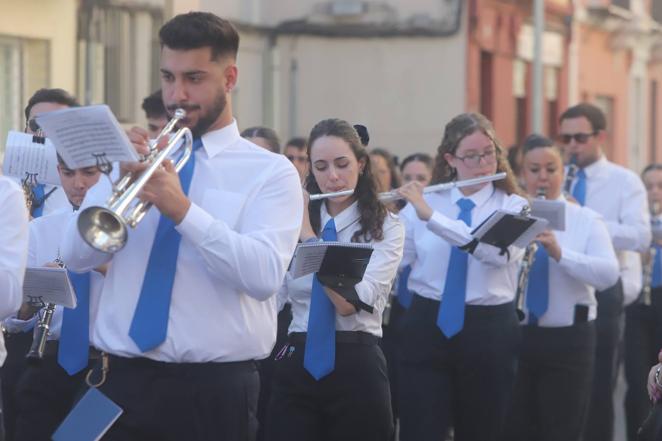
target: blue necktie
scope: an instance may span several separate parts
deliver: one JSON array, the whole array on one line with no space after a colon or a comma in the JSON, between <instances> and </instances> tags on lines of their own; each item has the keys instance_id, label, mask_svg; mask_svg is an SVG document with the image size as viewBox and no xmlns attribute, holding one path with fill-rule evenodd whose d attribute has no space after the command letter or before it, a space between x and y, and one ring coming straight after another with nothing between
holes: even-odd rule
<instances>
[{"instance_id":1,"label":"blue necktie","mask_svg":"<svg viewBox=\"0 0 662 441\"><path fill-rule=\"evenodd\" d=\"M412 269L410 265L406 265L400 273L398 280L397 291L397 298L400 305L406 309L410 307L412 300L413 296L412 292L408 290L408 280Z\"/></svg>"},{"instance_id":2,"label":"blue necktie","mask_svg":"<svg viewBox=\"0 0 662 441\"><path fill-rule=\"evenodd\" d=\"M662 285L662 247L658 245L654 245L655 251L656 249L653 265L653 269L651 279L651 287L654 288L658 287Z\"/></svg>"},{"instance_id":3,"label":"blue necktie","mask_svg":"<svg viewBox=\"0 0 662 441\"><path fill-rule=\"evenodd\" d=\"M583 206L585 205L586 191L586 174L584 169L579 169L577 173L577 181L573 189L572 194L579 204Z\"/></svg>"},{"instance_id":4,"label":"blue necktie","mask_svg":"<svg viewBox=\"0 0 662 441\"><path fill-rule=\"evenodd\" d=\"M129 335L143 353L159 346L166 339L172 290L175 276L179 247L181 236L175 229L174 222L165 216L161 215L156 232L143 282L141 291L129 331ZM195 166L195 156L193 153L179 174L181 185L184 193L188 194ZM195 139L193 145L194 151L201 147L202 143L200 139Z\"/></svg>"},{"instance_id":5,"label":"blue necktie","mask_svg":"<svg viewBox=\"0 0 662 441\"><path fill-rule=\"evenodd\" d=\"M34 199L33 203L32 214L33 218L37 218L42 216L45 203L44 199L45 191L44 184L38 184L33 187Z\"/></svg>"},{"instance_id":6,"label":"blue necktie","mask_svg":"<svg viewBox=\"0 0 662 441\"><path fill-rule=\"evenodd\" d=\"M304 357L304 367L317 381L333 371L335 363L335 320L336 316L335 307L325 292L322 285L314 274L313 280L307 334ZM322 233L322 240L327 241L337 241L335 223L332 218L326 224Z\"/></svg>"},{"instance_id":7,"label":"blue necktie","mask_svg":"<svg viewBox=\"0 0 662 441\"><path fill-rule=\"evenodd\" d=\"M526 305L530 315L534 317L531 321L535 322L542 317L548 308L549 300L549 256L544 247L539 244L535 255L533 264L530 269L526 297Z\"/></svg>"},{"instance_id":8,"label":"blue necktie","mask_svg":"<svg viewBox=\"0 0 662 441\"><path fill-rule=\"evenodd\" d=\"M57 360L61 367L70 375L74 375L86 367L88 363L89 353L89 301L90 273L75 273L68 270L68 274L77 298L77 304L76 309L64 308Z\"/></svg>"},{"instance_id":9,"label":"blue necktie","mask_svg":"<svg viewBox=\"0 0 662 441\"><path fill-rule=\"evenodd\" d=\"M446 276L446 280L437 319L437 325L446 337L450 338L462 330L464 321L468 263L468 254L456 247L452 247ZM461 210L458 219L463 221L466 225L471 226L471 211L475 205L470 199L463 198L456 201Z\"/></svg>"}]
</instances>

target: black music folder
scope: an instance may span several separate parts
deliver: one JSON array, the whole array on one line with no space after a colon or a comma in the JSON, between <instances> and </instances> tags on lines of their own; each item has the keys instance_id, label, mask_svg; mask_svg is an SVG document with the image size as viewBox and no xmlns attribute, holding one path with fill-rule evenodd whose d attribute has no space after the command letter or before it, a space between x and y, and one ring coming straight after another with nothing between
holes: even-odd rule
<instances>
[{"instance_id":1,"label":"black music folder","mask_svg":"<svg viewBox=\"0 0 662 441\"><path fill-rule=\"evenodd\" d=\"M522 248L526 246L535 239L535 237L546 229L548 221L542 218L532 217L502 210L496 210L489 217L473 230L471 234L476 239L469 245L474 244L470 252L473 251L479 242L489 244L501 249L504 254L507 248L512 245Z\"/></svg>"},{"instance_id":2,"label":"black music folder","mask_svg":"<svg viewBox=\"0 0 662 441\"><path fill-rule=\"evenodd\" d=\"M317 273L317 277L321 284L334 290L357 308L372 313L374 308L361 301L354 287L362 280L374 248L370 244L358 243L328 242L314 242L298 244L290 271L293 278L298 278L311 273Z\"/></svg>"}]
</instances>

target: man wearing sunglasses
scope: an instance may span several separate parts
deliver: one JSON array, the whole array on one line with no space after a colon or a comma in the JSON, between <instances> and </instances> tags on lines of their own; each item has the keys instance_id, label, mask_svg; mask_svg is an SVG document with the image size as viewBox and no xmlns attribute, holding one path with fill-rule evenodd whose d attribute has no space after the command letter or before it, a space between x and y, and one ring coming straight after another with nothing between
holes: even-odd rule
<instances>
[{"instance_id":1,"label":"man wearing sunglasses","mask_svg":"<svg viewBox=\"0 0 662 441\"><path fill-rule=\"evenodd\" d=\"M623 286L630 280L625 280L626 254L635 251L641 252L649 248L651 237L648 207L645 189L637 174L607 160L602 149L606 139L606 117L600 109L588 103L581 103L566 110L560 117L560 133L559 140L568 158L574 157L578 169L572 183L571 192L577 202L598 212L603 216L619 259L621 277L616 285L604 291L596 292L598 303L596 356L590 408L584 436L585 441L609 441L613 439L614 424L613 391L617 370L617 350L623 330L623 304L633 301L636 294L624 297ZM633 276L640 278L640 274Z\"/></svg>"},{"instance_id":2,"label":"man wearing sunglasses","mask_svg":"<svg viewBox=\"0 0 662 441\"><path fill-rule=\"evenodd\" d=\"M36 121L35 117L39 114L71 107L75 107L79 106L78 101L70 94L62 89L49 89L43 88L36 91L29 100L25 110L26 125L24 131L29 134L41 136L41 130ZM31 214L32 218L36 218L69 207L69 202L66 195L63 190L59 187L49 185L39 184L33 188L35 199L32 205Z\"/></svg>"}]
</instances>

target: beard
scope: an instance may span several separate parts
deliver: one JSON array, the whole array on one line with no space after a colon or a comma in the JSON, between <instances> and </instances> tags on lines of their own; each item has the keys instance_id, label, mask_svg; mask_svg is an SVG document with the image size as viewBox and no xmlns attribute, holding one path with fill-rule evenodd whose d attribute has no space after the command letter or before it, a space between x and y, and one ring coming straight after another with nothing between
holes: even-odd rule
<instances>
[{"instance_id":1,"label":"beard","mask_svg":"<svg viewBox=\"0 0 662 441\"><path fill-rule=\"evenodd\" d=\"M197 122L194 127L190 127L190 129L194 138L198 138L205 134L209 129L217 120L224 110L227 104L227 99L224 93L220 92L215 98L211 106L208 111L201 113ZM168 110L173 114L176 108L181 108L187 111L201 109L201 105L187 104L182 104L180 105L174 105L168 106Z\"/></svg>"}]
</instances>

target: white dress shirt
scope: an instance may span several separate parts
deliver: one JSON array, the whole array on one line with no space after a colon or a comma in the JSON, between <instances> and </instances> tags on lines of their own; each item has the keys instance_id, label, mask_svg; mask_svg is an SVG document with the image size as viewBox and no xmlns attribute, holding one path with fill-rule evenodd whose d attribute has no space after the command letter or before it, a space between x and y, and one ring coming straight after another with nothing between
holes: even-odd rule
<instances>
[{"instance_id":1,"label":"white dress shirt","mask_svg":"<svg viewBox=\"0 0 662 441\"><path fill-rule=\"evenodd\" d=\"M561 249L562 256L559 262L549 256L549 298L548 309L538 321L538 326L549 327L571 326L574 322L575 304L585 305L589 307L589 320L594 320L597 315L595 289L604 290L614 285L619 277L619 266L607 229L599 214L588 208L567 201L562 195L557 199L565 204L565 231L552 231ZM528 323L528 317L523 323Z\"/></svg>"},{"instance_id":2,"label":"white dress shirt","mask_svg":"<svg viewBox=\"0 0 662 441\"><path fill-rule=\"evenodd\" d=\"M0 176L0 230L2 234L0 242L0 291L2 295L2 301L0 301L0 321L16 313L21 306L23 294L23 283L26 266L28 250L28 217L23 193L16 183L4 176ZM4 363L6 352L2 336L0 333L0 366Z\"/></svg>"},{"instance_id":3,"label":"white dress shirt","mask_svg":"<svg viewBox=\"0 0 662 441\"><path fill-rule=\"evenodd\" d=\"M269 355L276 339L276 293L281 285L288 265L296 245L301 223L303 202L301 184L295 168L284 156L274 154L240 137L235 120L230 126L202 135L203 147L195 152L195 167L188 197L193 203L176 230L182 235L172 293L166 340L158 347L145 353L141 352L128 334L141 289L160 214L157 209L150 210L141 223L130 232L126 246L114 256L96 251L84 243L76 227L76 217L69 222L61 247L65 263L75 271L87 270L113 260L105 278L92 342L97 348L119 356L141 357L170 362L228 362L263 358ZM103 179L87 193L81 212L86 206L103 204L110 192L108 181Z\"/></svg>"},{"instance_id":4,"label":"white dress shirt","mask_svg":"<svg viewBox=\"0 0 662 441\"><path fill-rule=\"evenodd\" d=\"M650 246L651 240L650 218L646 190L639 176L633 172L609 161L603 155L599 160L584 168L586 176L586 192L585 205L602 215L609 231L612 242L617 254L622 278L627 264L623 251L629 250L643 252ZM577 182L576 177L573 183L573 189Z\"/></svg>"},{"instance_id":5,"label":"white dress shirt","mask_svg":"<svg viewBox=\"0 0 662 441\"><path fill-rule=\"evenodd\" d=\"M624 302L626 306L631 304L639 298L643 287L643 281L642 276L643 271L641 255L637 252L629 251L621 251L621 268L620 273L623 286Z\"/></svg>"},{"instance_id":6,"label":"white dress shirt","mask_svg":"<svg viewBox=\"0 0 662 441\"><path fill-rule=\"evenodd\" d=\"M336 331L363 331L381 337L382 333L382 314L402 256L404 241L404 228L396 215L388 213L384 221L383 228L384 239L380 241L370 241L374 249L362 280L355 287L357 294L362 302L375 308L372 313L361 310L347 316L336 315ZM312 274L293 280L289 271L279 294L289 300L292 306L293 318L288 332L307 332L313 278ZM342 242L350 242L354 233L360 229L360 215L356 201L334 218L337 234L337 241ZM321 204L321 228L331 219L326 209L325 204Z\"/></svg>"},{"instance_id":7,"label":"white dress shirt","mask_svg":"<svg viewBox=\"0 0 662 441\"><path fill-rule=\"evenodd\" d=\"M40 217L31 221L29 229L30 233L29 238L28 267L41 267L54 262L59 256L61 259L60 244L62 233L74 215L71 205L69 203L69 208L60 210L52 214ZM93 270L90 276L89 304L90 308L90 336L92 332L98 306L99 296L103 282L103 275ZM34 327L38 319L37 314L28 320L18 320L15 315L4 322L5 328L10 332L26 332ZM63 315L63 308L58 305L55 309L51 322L48 340L58 340L60 335Z\"/></svg>"},{"instance_id":8,"label":"white dress shirt","mask_svg":"<svg viewBox=\"0 0 662 441\"><path fill-rule=\"evenodd\" d=\"M410 204L401 213L406 229L404 255L401 267L411 264L412 268L408 283L408 289L424 297L435 300L441 300L452 246L463 246L472 241L471 231L498 209L519 213L528 204L527 200L515 194L509 195L489 183L477 192L467 198L472 200L475 205L472 211L472 226L467 226L462 220L457 220L460 210L456 203L460 199L465 197L457 188L446 192L432 193L424 196L434 213L428 222L421 221ZM501 255L500 249L491 245L480 243L469 257L467 278L466 303L476 305L500 305L514 300L519 266L524 249L512 246L508 248L508 252Z\"/></svg>"}]
</instances>

